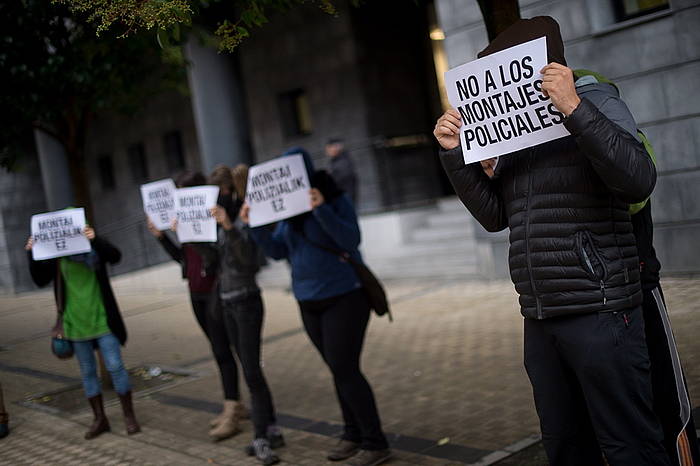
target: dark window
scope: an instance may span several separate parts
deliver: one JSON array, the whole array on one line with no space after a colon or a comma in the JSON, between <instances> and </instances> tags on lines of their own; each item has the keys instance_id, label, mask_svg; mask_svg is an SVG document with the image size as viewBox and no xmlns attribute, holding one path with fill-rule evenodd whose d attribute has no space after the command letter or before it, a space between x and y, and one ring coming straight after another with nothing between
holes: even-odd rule
<instances>
[{"instance_id":1,"label":"dark window","mask_svg":"<svg viewBox=\"0 0 700 466\"><path fill-rule=\"evenodd\" d=\"M616 14L618 21L623 21L670 8L668 0L614 0L614 5Z\"/></svg>"},{"instance_id":2,"label":"dark window","mask_svg":"<svg viewBox=\"0 0 700 466\"><path fill-rule=\"evenodd\" d=\"M185 159L182 144L182 140L180 131L172 131L167 133L163 136L164 150L168 168L171 173L185 168Z\"/></svg>"},{"instance_id":3,"label":"dark window","mask_svg":"<svg viewBox=\"0 0 700 466\"><path fill-rule=\"evenodd\" d=\"M115 180L113 163L112 160L111 155L103 155L98 157L97 162L98 170L103 191L104 190L110 190L114 189L116 185Z\"/></svg>"},{"instance_id":4,"label":"dark window","mask_svg":"<svg viewBox=\"0 0 700 466\"><path fill-rule=\"evenodd\" d=\"M129 163L131 168L131 172L133 181L138 183L148 180L148 169L144 146L142 142L129 146L127 150Z\"/></svg>"},{"instance_id":5,"label":"dark window","mask_svg":"<svg viewBox=\"0 0 700 466\"><path fill-rule=\"evenodd\" d=\"M278 95L278 102L283 132L286 137L302 136L311 134L313 128L309 103L308 98L304 90L299 89L283 93Z\"/></svg>"}]
</instances>

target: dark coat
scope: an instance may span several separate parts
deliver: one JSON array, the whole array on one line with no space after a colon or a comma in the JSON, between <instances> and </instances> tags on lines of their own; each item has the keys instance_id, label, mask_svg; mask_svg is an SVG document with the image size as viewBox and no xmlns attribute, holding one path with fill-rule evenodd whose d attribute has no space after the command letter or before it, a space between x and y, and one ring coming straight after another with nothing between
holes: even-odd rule
<instances>
[{"instance_id":1,"label":"dark coat","mask_svg":"<svg viewBox=\"0 0 700 466\"><path fill-rule=\"evenodd\" d=\"M120 342L122 346L127 342L127 332L110 284L107 268L107 264L117 264L121 258L121 252L108 241L96 236L91 242L93 248L99 258L98 264L95 271L99 285L107 317L107 322L111 332ZM64 302L58 303L59 295L65 299L65 289L58 290L58 283L64 288L64 280L56 280L60 271L58 259L53 259L38 261L33 261L30 250L29 254L30 272L36 286L43 287L54 281L54 293L57 304L60 308L64 308Z\"/></svg>"},{"instance_id":2,"label":"dark coat","mask_svg":"<svg viewBox=\"0 0 700 466\"><path fill-rule=\"evenodd\" d=\"M637 252L628 206L647 198L652 192L656 178L655 168L643 145L630 134L607 118L585 97L564 124L572 135L519 151L499 160L499 178L490 181L478 163L465 165L460 147L441 153L443 165L459 197L475 218L490 232L510 228L509 262L511 277L520 296L521 313L526 317L540 319L570 314L628 309L640 305L642 298Z\"/></svg>"},{"instance_id":3,"label":"dark coat","mask_svg":"<svg viewBox=\"0 0 700 466\"><path fill-rule=\"evenodd\" d=\"M215 246L205 243L192 243L195 247L195 249L202 259L202 276L215 276L218 272L218 252ZM158 240L167 253L177 262L181 264L181 270L182 278L187 279L187 263L186 256L183 251L181 246L176 244L164 233Z\"/></svg>"},{"instance_id":4,"label":"dark coat","mask_svg":"<svg viewBox=\"0 0 700 466\"><path fill-rule=\"evenodd\" d=\"M357 205L357 177L353 161L352 160L347 152L343 151L343 152L329 160L329 172L334 179L341 190L345 191L354 205Z\"/></svg>"}]
</instances>

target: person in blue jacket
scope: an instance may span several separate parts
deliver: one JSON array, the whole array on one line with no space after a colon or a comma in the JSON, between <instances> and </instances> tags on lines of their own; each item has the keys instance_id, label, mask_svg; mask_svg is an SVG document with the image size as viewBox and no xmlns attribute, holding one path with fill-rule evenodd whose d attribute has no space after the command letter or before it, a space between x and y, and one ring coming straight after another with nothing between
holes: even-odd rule
<instances>
[{"instance_id":1,"label":"person in blue jacket","mask_svg":"<svg viewBox=\"0 0 700 466\"><path fill-rule=\"evenodd\" d=\"M344 420L344 432L336 447L329 452L328 459L335 462L350 459L347 464L359 466L378 465L389 459L391 455L382 427L372 389L360 369L360 359L364 338L370 315L370 305L360 282L351 265L319 246L345 250L357 261L363 260L358 249L361 239L360 231L354 207L348 196L339 189L331 176L324 171L316 171L309 155L304 149L296 147L287 151L284 155L302 154L309 174L312 211L278 223L273 232L265 227L251 228L251 235L269 257L278 260L287 259L291 266L293 292L299 304L305 330L331 371ZM248 223L249 205L245 204L240 213L241 221Z\"/></svg>"}]
</instances>

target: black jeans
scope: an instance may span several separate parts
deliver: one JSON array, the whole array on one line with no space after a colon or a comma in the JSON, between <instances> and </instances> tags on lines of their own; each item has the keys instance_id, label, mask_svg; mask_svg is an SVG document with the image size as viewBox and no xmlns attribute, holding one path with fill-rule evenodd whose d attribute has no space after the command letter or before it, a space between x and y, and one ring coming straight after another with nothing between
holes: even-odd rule
<instances>
[{"instance_id":1,"label":"black jeans","mask_svg":"<svg viewBox=\"0 0 700 466\"><path fill-rule=\"evenodd\" d=\"M360 370L360 359L370 312L369 304L363 290L357 290L347 294L320 301L305 301L299 303L305 330L332 372L336 391L345 424L343 438L361 444L362 449L375 450L389 448L383 432L374 396L371 387Z\"/></svg>"},{"instance_id":2,"label":"black jeans","mask_svg":"<svg viewBox=\"0 0 700 466\"><path fill-rule=\"evenodd\" d=\"M586 314L542 320L525 319L525 364L532 386L546 452L552 466L566 465L603 466L602 450L610 466L669 466L669 459L662 445L663 435L659 422L653 411L649 360L644 332L644 325L641 308L626 311Z\"/></svg>"},{"instance_id":3,"label":"black jeans","mask_svg":"<svg viewBox=\"0 0 700 466\"><path fill-rule=\"evenodd\" d=\"M218 296L218 291L214 290L210 293L190 293L193 310L197 321L207 337L210 343L212 351L219 369L225 399L238 401L240 397L237 365L231 347L236 345L235 340L230 340L225 328L221 305Z\"/></svg>"},{"instance_id":4,"label":"black jeans","mask_svg":"<svg viewBox=\"0 0 700 466\"><path fill-rule=\"evenodd\" d=\"M251 394L252 416L255 432L255 438L262 438L266 436L268 426L276 422L272 397L261 367L261 335L264 316L264 309L260 293L255 293L238 300L222 303L225 328L231 341L236 342L235 346L245 379Z\"/></svg>"}]
</instances>

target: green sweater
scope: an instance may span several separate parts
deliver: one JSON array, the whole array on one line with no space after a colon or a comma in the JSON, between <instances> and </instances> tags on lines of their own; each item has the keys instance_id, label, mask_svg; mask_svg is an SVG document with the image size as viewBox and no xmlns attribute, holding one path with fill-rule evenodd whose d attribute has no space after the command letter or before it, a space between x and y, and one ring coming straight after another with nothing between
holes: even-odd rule
<instances>
[{"instance_id":1,"label":"green sweater","mask_svg":"<svg viewBox=\"0 0 700 466\"><path fill-rule=\"evenodd\" d=\"M105 309L98 281L95 272L86 265L63 258L60 262L60 268L65 288L65 300L63 320L65 339L76 341L91 340L110 333Z\"/></svg>"}]
</instances>

